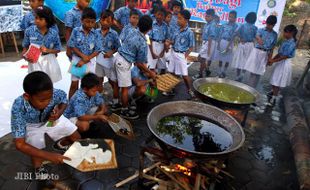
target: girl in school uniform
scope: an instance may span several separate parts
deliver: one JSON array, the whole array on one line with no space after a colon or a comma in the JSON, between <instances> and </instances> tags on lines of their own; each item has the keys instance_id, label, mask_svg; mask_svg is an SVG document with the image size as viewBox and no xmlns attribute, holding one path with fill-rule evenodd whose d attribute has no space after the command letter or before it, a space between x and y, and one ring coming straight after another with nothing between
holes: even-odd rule
<instances>
[{"instance_id":1,"label":"girl in school uniform","mask_svg":"<svg viewBox=\"0 0 310 190\"><path fill-rule=\"evenodd\" d=\"M271 86L272 84L272 92L268 94L269 98L268 97L268 102L271 106L275 105L280 89L289 85L290 85L292 73L291 59L295 56L296 42L296 36L298 32L298 31L295 25L288 25L284 28L284 32L283 36L285 40L282 43L279 48L278 53L275 57L269 59L268 61L268 65L272 65L275 64L273 72L270 81Z\"/></svg>"},{"instance_id":2,"label":"girl in school uniform","mask_svg":"<svg viewBox=\"0 0 310 190\"><path fill-rule=\"evenodd\" d=\"M254 25L256 21L257 17L255 12L249 12L245 18L246 23L240 26L240 27L237 32L237 36L238 36L240 40L236 50L235 51L233 57L232 63L232 67L236 69L237 70L237 74L236 81L242 82L245 72L244 68L247 60L250 54L254 47L254 42L257 31L257 27Z\"/></svg>"},{"instance_id":3,"label":"girl in school uniform","mask_svg":"<svg viewBox=\"0 0 310 190\"><path fill-rule=\"evenodd\" d=\"M22 56L26 53L30 46L34 46L40 48L41 54L38 61L30 60L25 58L28 62L28 73L35 71L42 71L49 75L54 83L62 79L61 71L58 62L56 58L56 54L60 52L61 48L60 38L57 31L52 27L56 23L52 12L50 8L43 6L39 6L35 11L35 24L27 28L24 35L23 44L22 42L23 49Z\"/></svg>"}]
</instances>

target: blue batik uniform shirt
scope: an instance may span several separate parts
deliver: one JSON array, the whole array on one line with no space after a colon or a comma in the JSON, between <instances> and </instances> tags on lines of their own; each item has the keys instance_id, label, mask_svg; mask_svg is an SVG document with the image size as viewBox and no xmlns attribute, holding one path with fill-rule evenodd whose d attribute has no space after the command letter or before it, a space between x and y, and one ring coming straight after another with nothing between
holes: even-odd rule
<instances>
[{"instance_id":1,"label":"blue batik uniform shirt","mask_svg":"<svg viewBox=\"0 0 310 190\"><path fill-rule=\"evenodd\" d=\"M25 100L23 96L20 96L14 100L11 111L11 126L12 134L14 138L24 138L26 133L26 125L29 124L37 124L47 122L48 119L55 106L61 104L67 104L68 102L66 96L67 96L65 92L61 90L57 89L53 89L53 96L47 107L43 110L38 110L31 105L27 100Z\"/></svg>"},{"instance_id":2,"label":"blue batik uniform shirt","mask_svg":"<svg viewBox=\"0 0 310 190\"><path fill-rule=\"evenodd\" d=\"M137 78L140 80L148 80L148 76L147 78L140 69L136 66L134 66L131 70L131 77L132 79Z\"/></svg>"},{"instance_id":3,"label":"blue batik uniform shirt","mask_svg":"<svg viewBox=\"0 0 310 190\"><path fill-rule=\"evenodd\" d=\"M123 6L125 7L121 7L114 12L114 18L121 23L121 24L124 28L128 23L129 25L129 20L131 9L127 7L129 6ZM135 9L138 13L140 18L141 17L143 16L143 13L138 9L134 8L134 11Z\"/></svg>"},{"instance_id":4,"label":"blue batik uniform shirt","mask_svg":"<svg viewBox=\"0 0 310 190\"><path fill-rule=\"evenodd\" d=\"M80 117L87 114L93 107L98 107L104 103L104 101L103 96L99 93L97 92L95 96L91 97L88 97L85 93L81 87L80 89L75 92L75 93L71 98L69 102L69 104L64 113L64 116L68 118L76 117Z\"/></svg>"},{"instance_id":5,"label":"blue batik uniform shirt","mask_svg":"<svg viewBox=\"0 0 310 190\"><path fill-rule=\"evenodd\" d=\"M223 39L229 41L233 40L234 36L235 37L238 27L239 26L235 23L231 23L229 22L221 26L220 31L220 33L219 40Z\"/></svg>"},{"instance_id":6,"label":"blue batik uniform shirt","mask_svg":"<svg viewBox=\"0 0 310 190\"><path fill-rule=\"evenodd\" d=\"M152 26L152 30L150 31L148 35L149 35L150 39L154 41L159 41L163 42L167 39L169 38L169 29L166 23L164 22L163 21L161 25L158 25L160 24L156 21L154 21Z\"/></svg>"},{"instance_id":7,"label":"blue batik uniform shirt","mask_svg":"<svg viewBox=\"0 0 310 190\"><path fill-rule=\"evenodd\" d=\"M93 29L87 34L86 35L82 26L80 27L74 28L72 32L68 43L69 47L79 49L82 53L86 55L90 55L95 52L99 52L100 50L100 42L97 38L97 34L95 30L96 29Z\"/></svg>"},{"instance_id":8,"label":"blue batik uniform shirt","mask_svg":"<svg viewBox=\"0 0 310 190\"><path fill-rule=\"evenodd\" d=\"M120 37L120 41L123 42L127 37L130 31L130 30L134 29L135 30L139 30L135 27L132 27L134 26L130 23L126 25L122 30L119 39Z\"/></svg>"},{"instance_id":9,"label":"blue batik uniform shirt","mask_svg":"<svg viewBox=\"0 0 310 190\"><path fill-rule=\"evenodd\" d=\"M257 31L257 27L254 24L246 23L242 25L241 25L239 29L238 30L237 34L239 37L242 43L243 42L253 42L255 39Z\"/></svg>"},{"instance_id":10,"label":"blue batik uniform shirt","mask_svg":"<svg viewBox=\"0 0 310 190\"><path fill-rule=\"evenodd\" d=\"M213 20L210 22L205 24L203 30L202 37L203 41L208 41L209 39L216 40L219 32L217 25L217 23Z\"/></svg>"},{"instance_id":11,"label":"blue batik uniform shirt","mask_svg":"<svg viewBox=\"0 0 310 190\"><path fill-rule=\"evenodd\" d=\"M257 43L256 43L255 47L261 49L268 50L266 51L273 49L277 41L278 34L277 36L277 34L274 30L270 31L269 32L266 28L262 28L258 30L256 36L258 36L262 39L263 43L263 45L262 46Z\"/></svg>"},{"instance_id":12,"label":"blue batik uniform shirt","mask_svg":"<svg viewBox=\"0 0 310 190\"><path fill-rule=\"evenodd\" d=\"M109 31L106 33L105 37L102 33L101 29L97 29L96 31L98 36L97 40L99 41L100 47L100 51L107 53L108 52L112 50L116 50L120 47L120 43L118 33L114 30L110 28L109 27Z\"/></svg>"},{"instance_id":13,"label":"blue batik uniform shirt","mask_svg":"<svg viewBox=\"0 0 310 190\"><path fill-rule=\"evenodd\" d=\"M122 44L122 46L118 49L118 53L126 60L130 63L147 63L147 50L148 52L147 41L145 35L138 30L134 29L132 29L128 32L130 33L127 35L131 37L125 39L125 40Z\"/></svg>"},{"instance_id":14,"label":"blue batik uniform shirt","mask_svg":"<svg viewBox=\"0 0 310 190\"><path fill-rule=\"evenodd\" d=\"M33 25L35 25L35 17L34 13L35 14L33 10L32 11L26 14L23 18L20 25L21 29L24 31L28 28ZM59 32L59 30L56 24L55 24L50 28L52 28L58 32Z\"/></svg>"},{"instance_id":15,"label":"blue batik uniform shirt","mask_svg":"<svg viewBox=\"0 0 310 190\"><path fill-rule=\"evenodd\" d=\"M282 56L286 56L290 58L293 58L295 56L296 44L295 40L292 38L287 40L284 40L282 43L279 48L278 53L278 54Z\"/></svg>"},{"instance_id":16,"label":"blue batik uniform shirt","mask_svg":"<svg viewBox=\"0 0 310 190\"><path fill-rule=\"evenodd\" d=\"M174 35L173 40L173 50L175 51L182 52L186 52L187 50L195 45L194 33L192 32L188 26L186 26L186 28L182 31L181 32L179 28L179 31Z\"/></svg>"},{"instance_id":17,"label":"blue batik uniform shirt","mask_svg":"<svg viewBox=\"0 0 310 190\"><path fill-rule=\"evenodd\" d=\"M22 45L24 48L28 48L30 45L31 44L36 44L40 46L44 46L49 49L61 50L61 44L60 39L58 33L55 29L51 28L49 28L49 29L45 35L41 34L40 30L38 29L36 25L33 25L26 29L23 40Z\"/></svg>"},{"instance_id":18,"label":"blue batik uniform shirt","mask_svg":"<svg viewBox=\"0 0 310 190\"><path fill-rule=\"evenodd\" d=\"M65 13L65 17L64 20L65 26L73 29L77 27L80 27L82 25L81 22L81 17L82 13L80 9L79 10L76 6L74 7Z\"/></svg>"},{"instance_id":19,"label":"blue batik uniform shirt","mask_svg":"<svg viewBox=\"0 0 310 190\"><path fill-rule=\"evenodd\" d=\"M179 31L180 28L177 22L178 18L177 14L172 14L171 20L169 24L170 32L169 30L170 36L171 41L173 39L175 34Z\"/></svg>"}]
</instances>

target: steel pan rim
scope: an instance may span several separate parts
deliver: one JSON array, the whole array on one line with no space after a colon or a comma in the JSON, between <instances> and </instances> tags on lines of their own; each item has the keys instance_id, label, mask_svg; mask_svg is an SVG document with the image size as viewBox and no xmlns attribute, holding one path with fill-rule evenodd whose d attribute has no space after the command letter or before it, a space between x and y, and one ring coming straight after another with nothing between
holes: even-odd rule
<instances>
[{"instance_id":1,"label":"steel pan rim","mask_svg":"<svg viewBox=\"0 0 310 190\"><path fill-rule=\"evenodd\" d=\"M149 129L155 137L159 140L172 147L173 148L195 155L206 156L219 156L226 155L235 151L242 147L245 141L245 134L241 126L237 120L230 115L228 114L224 111L217 107L199 102L189 101L171 101L173 102L168 102L160 104L156 106L148 113L147 118L147 125ZM193 151L178 147L169 143L164 140L155 132L151 126L150 122L150 118L153 112L154 112L162 106L168 105L171 104L171 105L184 103L188 103L190 102L194 104L199 104L203 106L205 106L223 113L226 116L233 120L240 130L241 134L241 139L239 143L236 147L220 152L213 152L215 153L209 152L201 152ZM166 116L159 118L161 119L168 116ZM174 113L170 114L173 115L173 114Z\"/></svg>"}]
</instances>

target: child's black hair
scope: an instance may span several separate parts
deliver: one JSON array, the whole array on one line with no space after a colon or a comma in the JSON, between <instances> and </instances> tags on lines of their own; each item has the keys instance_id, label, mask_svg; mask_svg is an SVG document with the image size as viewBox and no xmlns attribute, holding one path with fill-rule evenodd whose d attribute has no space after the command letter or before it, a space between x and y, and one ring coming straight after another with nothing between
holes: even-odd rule
<instances>
[{"instance_id":1,"label":"child's black hair","mask_svg":"<svg viewBox=\"0 0 310 190\"><path fill-rule=\"evenodd\" d=\"M287 25L286 27L285 25L284 32L288 33L292 33L294 40L297 41L297 38L296 38L298 31L297 27L294 25Z\"/></svg>"},{"instance_id":2,"label":"child's black hair","mask_svg":"<svg viewBox=\"0 0 310 190\"><path fill-rule=\"evenodd\" d=\"M47 24L47 28L49 28L53 26L54 24L55 26L56 21L52 11L49 7L43 6L39 6L41 7L36 8L34 12L36 13L34 14L40 18L44 18Z\"/></svg>"},{"instance_id":3,"label":"child's black hair","mask_svg":"<svg viewBox=\"0 0 310 190\"><path fill-rule=\"evenodd\" d=\"M114 18L114 14L111 10L107 9L103 11L101 15L101 18L104 18L102 19L110 17L113 19Z\"/></svg>"},{"instance_id":4,"label":"child's black hair","mask_svg":"<svg viewBox=\"0 0 310 190\"><path fill-rule=\"evenodd\" d=\"M152 6L151 11L150 9L151 14L155 14L160 7L162 7L162 2L159 0L154 1L152 2Z\"/></svg>"},{"instance_id":5,"label":"child's black hair","mask_svg":"<svg viewBox=\"0 0 310 190\"><path fill-rule=\"evenodd\" d=\"M147 15L142 16L139 20L138 25L140 32L144 33L145 32L149 31L152 27L152 24L153 22L151 17Z\"/></svg>"},{"instance_id":6,"label":"child's black hair","mask_svg":"<svg viewBox=\"0 0 310 190\"><path fill-rule=\"evenodd\" d=\"M266 21L266 24L275 25L276 25L277 21L277 17L273 15L272 15L268 16L268 17Z\"/></svg>"},{"instance_id":7,"label":"child's black hair","mask_svg":"<svg viewBox=\"0 0 310 190\"><path fill-rule=\"evenodd\" d=\"M134 0L134 2L138 2L138 0ZM127 0L128 2L132 0Z\"/></svg>"},{"instance_id":8,"label":"child's black hair","mask_svg":"<svg viewBox=\"0 0 310 190\"><path fill-rule=\"evenodd\" d=\"M171 3L171 8L172 10L174 6L179 6L182 10L183 8L183 7L182 3L178 0L173 0L172 5Z\"/></svg>"},{"instance_id":9,"label":"child's black hair","mask_svg":"<svg viewBox=\"0 0 310 190\"><path fill-rule=\"evenodd\" d=\"M237 18L237 12L233 10L234 11L230 11L229 14L230 16L231 14L234 15L235 18Z\"/></svg>"},{"instance_id":10,"label":"child's black hair","mask_svg":"<svg viewBox=\"0 0 310 190\"><path fill-rule=\"evenodd\" d=\"M100 81L97 75L92 73L89 73L85 75L81 80L81 88L83 88L90 89L99 85L100 83Z\"/></svg>"},{"instance_id":11,"label":"child's black hair","mask_svg":"<svg viewBox=\"0 0 310 190\"><path fill-rule=\"evenodd\" d=\"M89 7L85 7L87 8L83 9L82 16L81 15L81 20L86 19L96 19L96 12L94 11L95 10Z\"/></svg>"},{"instance_id":12,"label":"child's black hair","mask_svg":"<svg viewBox=\"0 0 310 190\"><path fill-rule=\"evenodd\" d=\"M138 15L139 17L139 12L136 10L134 9L130 11L130 16L134 15Z\"/></svg>"},{"instance_id":13,"label":"child's black hair","mask_svg":"<svg viewBox=\"0 0 310 190\"><path fill-rule=\"evenodd\" d=\"M168 15L172 15L172 12L167 10L166 9L165 16L166 18Z\"/></svg>"},{"instance_id":14,"label":"child's black hair","mask_svg":"<svg viewBox=\"0 0 310 190\"><path fill-rule=\"evenodd\" d=\"M180 13L184 19L185 18L187 20L189 20L191 17L191 15L189 11L187 10L181 10Z\"/></svg>"},{"instance_id":15,"label":"child's black hair","mask_svg":"<svg viewBox=\"0 0 310 190\"><path fill-rule=\"evenodd\" d=\"M154 14L156 14L158 12L162 12L164 16L165 14L166 16L166 9L163 7L162 6L158 7L158 8L154 10Z\"/></svg>"},{"instance_id":16,"label":"child's black hair","mask_svg":"<svg viewBox=\"0 0 310 190\"><path fill-rule=\"evenodd\" d=\"M215 10L213 9L209 9L207 10L206 11L206 15L210 15L210 16L214 17L215 13Z\"/></svg>"},{"instance_id":17,"label":"child's black hair","mask_svg":"<svg viewBox=\"0 0 310 190\"><path fill-rule=\"evenodd\" d=\"M41 71L35 71L30 73L24 78L23 82L23 86L24 92L25 92L30 95L35 95L41 92L42 92L54 89L53 88L53 84L49 76L45 73Z\"/></svg>"},{"instance_id":18,"label":"child's black hair","mask_svg":"<svg viewBox=\"0 0 310 190\"><path fill-rule=\"evenodd\" d=\"M251 12L247 14L245 18L245 20L247 23L254 24L256 22L257 16L255 12Z\"/></svg>"}]
</instances>

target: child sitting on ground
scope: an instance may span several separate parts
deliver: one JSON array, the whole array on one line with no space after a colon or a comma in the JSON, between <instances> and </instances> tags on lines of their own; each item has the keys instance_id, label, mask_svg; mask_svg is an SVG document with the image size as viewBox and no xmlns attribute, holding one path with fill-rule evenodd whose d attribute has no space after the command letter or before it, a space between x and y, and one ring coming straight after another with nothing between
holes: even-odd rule
<instances>
[{"instance_id":1,"label":"child sitting on ground","mask_svg":"<svg viewBox=\"0 0 310 190\"><path fill-rule=\"evenodd\" d=\"M61 90L55 89L54 90L52 81L46 73L40 71L36 71L27 75L24 80L23 83L24 94L15 99L11 111L11 128L17 150L18 150L30 156L35 170L36 177L40 176L44 179L48 178L47 172L43 165L42 166L43 161L47 160L57 164L63 163L64 159L70 160L70 159L60 154L43 150L42 149L46 147L44 136L45 132L55 141L59 141L54 145L58 149L66 149L65 144L60 139L64 138L71 143L81 138L77 131L77 127L64 117L62 115L67 105L66 93Z\"/></svg>"},{"instance_id":2,"label":"child sitting on ground","mask_svg":"<svg viewBox=\"0 0 310 190\"><path fill-rule=\"evenodd\" d=\"M108 117L104 115L107 111L102 95L98 91L100 84L99 79L96 75L92 73L88 73L82 78L81 83L81 88L77 91L75 93L70 100L67 108L64 114L67 118L69 118L71 122L75 124L80 132L86 132L89 128L91 122L93 121L106 122Z\"/></svg>"}]
</instances>

